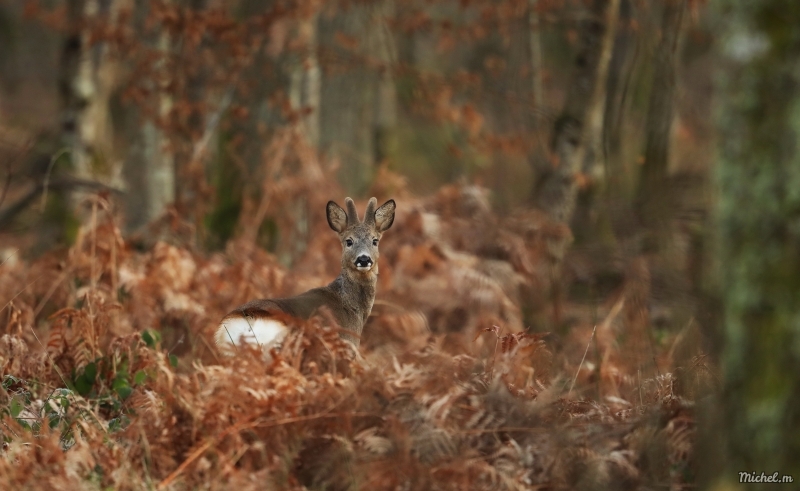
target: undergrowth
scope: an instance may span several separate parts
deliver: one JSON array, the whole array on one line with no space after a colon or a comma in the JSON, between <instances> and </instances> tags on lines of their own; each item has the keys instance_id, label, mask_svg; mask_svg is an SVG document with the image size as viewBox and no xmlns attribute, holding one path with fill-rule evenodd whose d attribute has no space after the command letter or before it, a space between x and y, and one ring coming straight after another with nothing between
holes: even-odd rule
<instances>
[{"instance_id":1,"label":"undergrowth","mask_svg":"<svg viewBox=\"0 0 800 491\"><path fill-rule=\"evenodd\" d=\"M305 322L286 319L295 329L269 363L245 348L232 358L223 358L210 346L211 334L225 311L249 299L290 294L327 282L336 274L339 252L319 209L307 216L312 238L307 248L297 252L291 274L273 257L245 241L232 241L224 254L203 255L171 235L138 252L121 236L109 203L94 207L91 224L80 231L75 245L28 262L16 258L0 265L0 370L3 379L0 394L0 486L4 489L520 489L683 489L693 483L694 394L713 378L700 357L680 368L669 360L670 344L654 345L642 357L626 358L619 331L639 326L625 291L601 306L597 323L584 322L562 337L526 329L520 304L542 302L536 295L546 287L547 235L569 233L530 211L494 219L482 189L452 185L427 200L410 197L399 203L397 224L383 242L378 299L358 354L338 338L336 326L324 314ZM653 360L651 370L642 370L642 359ZM686 380L699 381L689 391Z\"/></svg>"}]
</instances>

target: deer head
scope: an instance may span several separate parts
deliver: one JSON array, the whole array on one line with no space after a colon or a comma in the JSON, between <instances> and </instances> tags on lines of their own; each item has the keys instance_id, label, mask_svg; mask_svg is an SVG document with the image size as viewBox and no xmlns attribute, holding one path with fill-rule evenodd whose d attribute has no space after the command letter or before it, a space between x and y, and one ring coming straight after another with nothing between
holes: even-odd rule
<instances>
[{"instance_id":1,"label":"deer head","mask_svg":"<svg viewBox=\"0 0 800 491\"><path fill-rule=\"evenodd\" d=\"M391 227L394 220L396 206L395 201L391 199L376 209L377 201L374 197L369 200L363 222L359 217L353 200L349 197L345 199L346 211L334 202L329 200L326 209L328 223L333 230L338 233L343 249L341 262L342 272L356 278L376 276L379 253L378 247L382 234Z\"/></svg>"}]
</instances>

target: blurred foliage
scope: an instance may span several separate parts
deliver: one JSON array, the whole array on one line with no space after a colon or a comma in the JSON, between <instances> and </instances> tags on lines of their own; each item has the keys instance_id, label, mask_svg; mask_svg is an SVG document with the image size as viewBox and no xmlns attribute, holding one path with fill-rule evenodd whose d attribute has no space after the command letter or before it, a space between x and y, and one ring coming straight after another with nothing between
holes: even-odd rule
<instances>
[{"instance_id":1,"label":"blurred foliage","mask_svg":"<svg viewBox=\"0 0 800 491\"><path fill-rule=\"evenodd\" d=\"M721 471L709 456L731 442L696 435L695 402L708 409L722 382L729 384L729 418L707 418L738 431L739 455L773 446L789 449L790 431L752 429L776 420L794 422L786 389L796 382L789 350L794 309L793 141L797 9L782 0L719 1L715 11L701 1L383 0L373 2L51 0L0 4L0 294L0 487L141 489L250 488L302 489L686 489ZM339 247L325 220L325 204L349 194L398 201L397 222L382 244L379 294L357 358L345 349L325 318L299 322L271 364L248 352L222 359L211 344L211 331L229 308L254 298L292 295L328 282L340 267ZM652 198L658 205L659 234L641 204ZM645 188L642 169L660 158L655 180ZM712 117L713 99L723 107L718 123Z\"/></svg>"}]
</instances>

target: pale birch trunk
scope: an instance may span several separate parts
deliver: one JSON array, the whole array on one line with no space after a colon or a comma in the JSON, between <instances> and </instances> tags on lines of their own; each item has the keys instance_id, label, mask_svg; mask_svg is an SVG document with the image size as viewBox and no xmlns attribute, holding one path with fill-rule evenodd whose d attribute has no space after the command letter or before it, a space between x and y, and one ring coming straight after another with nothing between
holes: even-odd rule
<instances>
[{"instance_id":1,"label":"pale birch trunk","mask_svg":"<svg viewBox=\"0 0 800 491\"><path fill-rule=\"evenodd\" d=\"M297 33L302 43L303 48L291 70L290 77L289 98L292 109L303 113L299 122L309 144L314 148L318 148L320 143L321 78L321 71L317 57L318 45L318 12L314 12L300 20L297 26Z\"/></svg>"},{"instance_id":2,"label":"pale birch trunk","mask_svg":"<svg viewBox=\"0 0 800 491\"><path fill-rule=\"evenodd\" d=\"M160 91L160 87L153 86L153 91L159 94L155 114L145 114L136 107L125 107L126 132L128 136L129 146L124 156L126 181L128 192L126 198L127 224L129 228L136 229L162 216L169 205L175 201L176 185L174 156L168 151L166 138L157 121L168 116L172 102L170 96ZM153 40L163 58L169 55L171 40L167 31L163 31ZM163 60L154 66L156 72L163 71L166 65ZM139 15L145 18L148 5L141 5ZM158 77L164 81L168 78Z\"/></svg>"},{"instance_id":3,"label":"pale birch trunk","mask_svg":"<svg viewBox=\"0 0 800 491\"><path fill-rule=\"evenodd\" d=\"M142 137L146 183L147 206L146 221L152 221L163 215L167 208L175 199L175 162L167 147L167 142L163 132L151 118L143 124L142 130ZM167 117L172 105L171 97L167 94L162 92L158 97L158 117L162 119ZM168 56L171 41L168 33L163 32L159 35L158 46L163 56Z\"/></svg>"},{"instance_id":4,"label":"pale birch trunk","mask_svg":"<svg viewBox=\"0 0 800 491\"><path fill-rule=\"evenodd\" d=\"M90 46L90 33L85 24L87 20L106 15L113 22L122 1L106 0L68 0L67 5L67 14L70 31L65 40L62 54L59 86L63 106L62 117L62 134L70 153L73 174L79 179L100 180L113 184L121 167L114 161L112 144L113 132L109 107L109 101L116 87L118 64L110 58L107 45L100 43ZM85 195L80 192L74 192L72 198L73 206L79 205Z\"/></svg>"}]
</instances>

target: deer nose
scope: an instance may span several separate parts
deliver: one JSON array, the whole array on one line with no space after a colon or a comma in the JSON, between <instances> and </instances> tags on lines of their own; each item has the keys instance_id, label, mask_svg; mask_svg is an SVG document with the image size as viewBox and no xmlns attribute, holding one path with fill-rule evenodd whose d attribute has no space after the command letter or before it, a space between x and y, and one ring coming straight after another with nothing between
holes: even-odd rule
<instances>
[{"instance_id":1,"label":"deer nose","mask_svg":"<svg viewBox=\"0 0 800 491\"><path fill-rule=\"evenodd\" d=\"M372 258L365 254L361 254L363 255L358 256L355 261L355 265L358 269L362 269L362 268L366 269L370 268L373 264Z\"/></svg>"}]
</instances>

